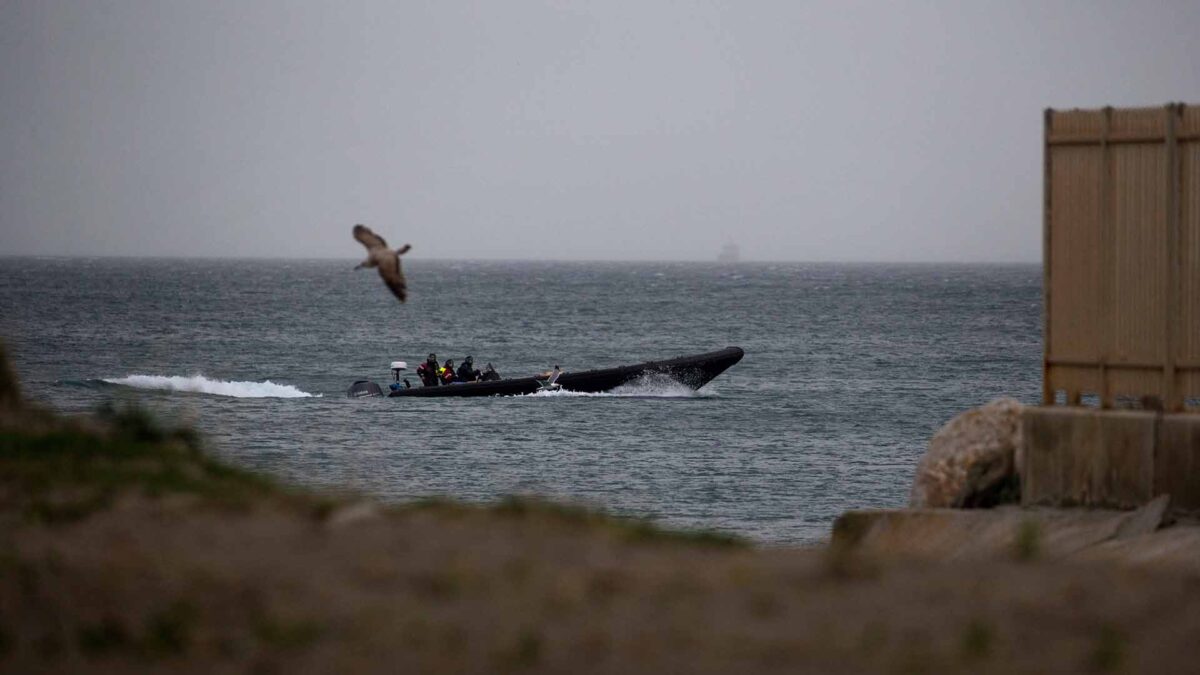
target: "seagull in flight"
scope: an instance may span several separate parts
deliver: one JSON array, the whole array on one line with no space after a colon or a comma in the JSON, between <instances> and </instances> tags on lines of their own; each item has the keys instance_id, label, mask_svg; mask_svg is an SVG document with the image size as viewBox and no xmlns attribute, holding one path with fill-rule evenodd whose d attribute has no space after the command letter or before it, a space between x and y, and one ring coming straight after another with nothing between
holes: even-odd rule
<instances>
[{"instance_id":1,"label":"seagull in flight","mask_svg":"<svg viewBox=\"0 0 1200 675\"><path fill-rule=\"evenodd\" d=\"M406 282L401 267L399 256L409 251L411 247L408 243L394 251L388 248L386 241L364 225L358 224L353 227L353 237L367 248L367 259L354 269L371 268L377 268L380 276L391 291L402 303L406 301Z\"/></svg>"}]
</instances>

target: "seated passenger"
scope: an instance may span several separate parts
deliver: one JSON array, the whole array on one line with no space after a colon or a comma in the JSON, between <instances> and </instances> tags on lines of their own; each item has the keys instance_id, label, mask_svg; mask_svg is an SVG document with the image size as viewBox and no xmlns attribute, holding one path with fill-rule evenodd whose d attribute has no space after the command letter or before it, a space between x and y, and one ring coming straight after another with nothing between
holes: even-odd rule
<instances>
[{"instance_id":1,"label":"seated passenger","mask_svg":"<svg viewBox=\"0 0 1200 675\"><path fill-rule=\"evenodd\" d=\"M416 371L424 386L436 386L440 383L441 369L437 362L436 354L430 353L426 361L419 366Z\"/></svg>"},{"instance_id":2,"label":"seated passenger","mask_svg":"<svg viewBox=\"0 0 1200 675\"><path fill-rule=\"evenodd\" d=\"M447 359L444 364L443 370L441 372L441 378L442 384L451 384L457 381L453 360L451 359Z\"/></svg>"},{"instance_id":3,"label":"seated passenger","mask_svg":"<svg viewBox=\"0 0 1200 675\"><path fill-rule=\"evenodd\" d=\"M502 378L494 368L492 364L488 362L480 378L483 381L492 381L499 380Z\"/></svg>"},{"instance_id":4,"label":"seated passenger","mask_svg":"<svg viewBox=\"0 0 1200 675\"><path fill-rule=\"evenodd\" d=\"M457 379L461 382L473 382L478 380L480 376L480 371L474 369L472 356L468 355L457 371Z\"/></svg>"}]
</instances>

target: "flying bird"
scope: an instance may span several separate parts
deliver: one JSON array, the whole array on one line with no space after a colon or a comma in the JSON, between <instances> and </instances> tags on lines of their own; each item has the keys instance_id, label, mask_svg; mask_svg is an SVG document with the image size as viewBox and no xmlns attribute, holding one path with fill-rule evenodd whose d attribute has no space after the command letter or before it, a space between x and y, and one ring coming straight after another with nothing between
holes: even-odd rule
<instances>
[{"instance_id":1,"label":"flying bird","mask_svg":"<svg viewBox=\"0 0 1200 675\"><path fill-rule=\"evenodd\" d=\"M386 241L364 225L358 224L352 229L353 237L367 248L367 259L354 269L371 268L377 268L380 276L386 285L401 302L406 302L406 282L401 267L399 256L410 250L411 246L407 244L394 251L388 248Z\"/></svg>"}]
</instances>

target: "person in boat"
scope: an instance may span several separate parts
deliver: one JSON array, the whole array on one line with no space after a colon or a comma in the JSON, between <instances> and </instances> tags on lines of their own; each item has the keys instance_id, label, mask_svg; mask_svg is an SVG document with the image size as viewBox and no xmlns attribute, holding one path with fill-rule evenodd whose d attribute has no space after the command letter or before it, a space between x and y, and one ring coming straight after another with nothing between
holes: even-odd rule
<instances>
[{"instance_id":1,"label":"person in boat","mask_svg":"<svg viewBox=\"0 0 1200 675\"><path fill-rule=\"evenodd\" d=\"M455 371L453 359L447 359L440 374L442 384L451 384L457 381L457 377Z\"/></svg>"},{"instance_id":2,"label":"person in boat","mask_svg":"<svg viewBox=\"0 0 1200 675\"><path fill-rule=\"evenodd\" d=\"M474 369L472 356L468 355L459 367L457 371L457 380L461 382L473 382L479 380L481 374L479 370Z\"/></svg>"},{"instance_id":3,"label":"person in boat","mask_svg":"<svg viewBox=\"0 0 1200 675\"><path fill-rule=\"evenodd\" d=\"M435 353L430 353L426 362L422 363L417 369L417 374L424 386L439 386L442 373L442 368L438 365L437 358Z\"/></svg>"},{"instance_id":4,"label":"person in boat","mask_svg":"<svg viewBox=\"0 0 1200 675\"><path fill-rule=\"evenodd\" d=\"M496 371L491 363L488 363L485 368L480 377L480 380L486 382L500 380L501 378L500 374Z\"/></svg>"}]
</instances>

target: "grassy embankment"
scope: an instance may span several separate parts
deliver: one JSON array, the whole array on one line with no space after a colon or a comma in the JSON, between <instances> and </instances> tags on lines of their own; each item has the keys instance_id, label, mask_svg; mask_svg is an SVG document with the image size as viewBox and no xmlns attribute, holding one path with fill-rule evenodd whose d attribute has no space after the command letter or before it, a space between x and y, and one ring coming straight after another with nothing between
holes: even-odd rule
<instances>
[{"instance_id":1,"label":"grassy embankment","mask_svg":"<svg viewBox=\"0 0 1200 675\"><path fill-rule=\"evenodd\" d=\"M194 432L162 429L138 410L110 410L90 419L64 419L24 402L0 353L0 668L10 672L223 671L310 672L840 672L1187 671L1200 635L1200 580L1184 575L1139 572L1106 566L1063 566L1038 561L1035 541L1010 560L955 565L861 559L842 551L758 550L725 535L671 531L568 506L513 500L489 508L434 501L395 507L305 493L223 464L204 453Z\"/></svg>"}]
</instances>

